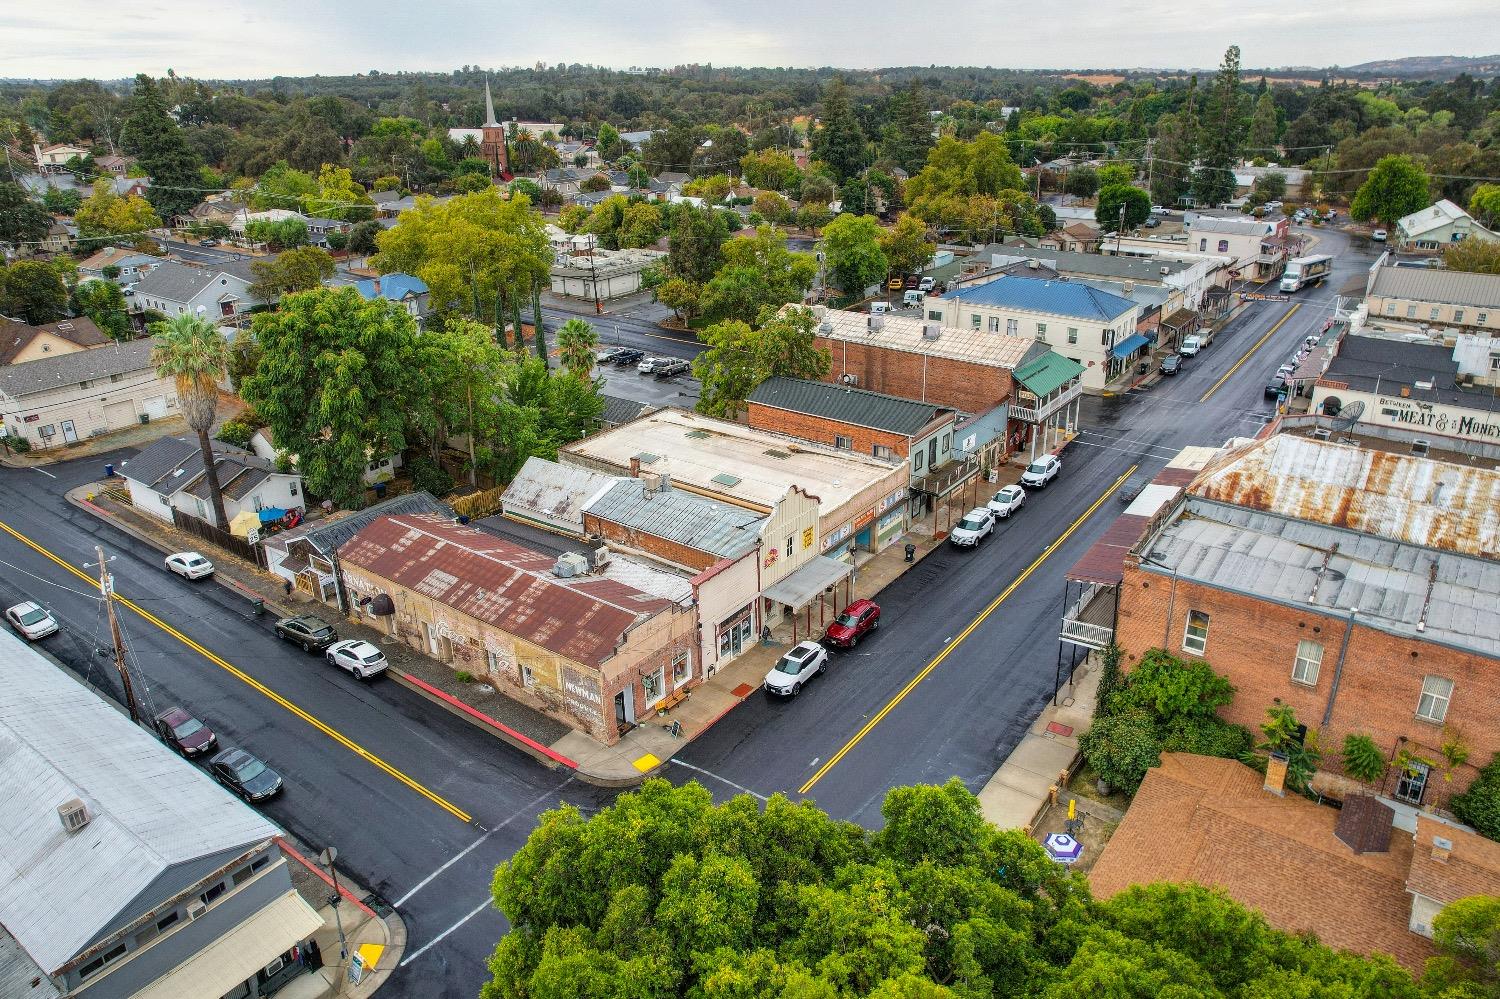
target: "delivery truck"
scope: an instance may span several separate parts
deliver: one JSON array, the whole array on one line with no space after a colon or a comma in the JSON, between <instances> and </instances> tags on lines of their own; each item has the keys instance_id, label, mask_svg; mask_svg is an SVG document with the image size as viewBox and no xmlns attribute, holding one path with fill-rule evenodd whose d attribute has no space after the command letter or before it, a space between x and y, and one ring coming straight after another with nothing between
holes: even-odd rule
<instances>
[{"instance_id":1,"label":"delivery truck","mask_svg":"<svg viewBox=\"0 0 1500 999\"><path fill-rule=\"evenodd\" d=\"M1333 260L1332 255L1312 255L1292 259L1287 265L1280 282L1280 291L1285 292L1295 292L1311 284L1321 283L1331 272Z\"/></svg>"}]
</instances>

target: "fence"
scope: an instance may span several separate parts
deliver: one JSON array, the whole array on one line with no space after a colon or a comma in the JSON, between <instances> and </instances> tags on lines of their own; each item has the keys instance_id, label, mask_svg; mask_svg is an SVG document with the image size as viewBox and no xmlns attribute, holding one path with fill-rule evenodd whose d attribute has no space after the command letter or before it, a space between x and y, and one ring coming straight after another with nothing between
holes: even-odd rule
<instances>
[{"instance_id":1,"label":"fence","mask_svg":"<svg viewBox=\"0 0 1500 999\"><path fill-rule=\"evenodd\" d=\"M178 528L216 545L230 553L261 568L267 567L264 551L260 545L253 545L244 539L225 531L206 521L173 508L172 513L174 525Z\"/></svg>"}]
</instances>

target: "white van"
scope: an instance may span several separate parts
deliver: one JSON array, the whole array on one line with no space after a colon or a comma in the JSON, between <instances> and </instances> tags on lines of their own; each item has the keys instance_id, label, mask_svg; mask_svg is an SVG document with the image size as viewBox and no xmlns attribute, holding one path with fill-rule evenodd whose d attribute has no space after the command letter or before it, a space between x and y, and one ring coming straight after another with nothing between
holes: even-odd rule
<instances>
[{"instance_id":1,"label":"white van","mask_svg":"<svg viewBox=\"0 0 1500 999\"><path fill-rule=\"evenodd\" d=\"M924 299L924 293L919 290L908 290L904 292L902 304L904 308L911 307L920 307Z\"/></svg>"},{"instance_id":2,"label":"white van","mask_svg":"<svg viewBox=\"0 0 1500 999\"><path fill-rule=\"evenodd\" d=\"M883 301L877 301L870 304L869 311L871 315L884 315L889 312L890 304Z\"/></svg>"}]
</instances>

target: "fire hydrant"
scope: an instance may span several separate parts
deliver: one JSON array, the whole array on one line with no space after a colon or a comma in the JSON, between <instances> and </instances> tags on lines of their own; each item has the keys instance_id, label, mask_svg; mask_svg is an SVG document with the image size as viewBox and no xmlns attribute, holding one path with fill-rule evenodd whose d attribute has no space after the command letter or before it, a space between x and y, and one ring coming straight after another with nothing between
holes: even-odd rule
<instances>
[{"instance_id":1,"label":"fire hydrant","mask_svg":"<svg viewBox=\"0 0 1500 999\"><path fill-rule=\"evenodd\" d=\"M914 562L916 547L914 543L907 542L904 547L905 560L908 564Z\"/></svg>"}]
</instances>

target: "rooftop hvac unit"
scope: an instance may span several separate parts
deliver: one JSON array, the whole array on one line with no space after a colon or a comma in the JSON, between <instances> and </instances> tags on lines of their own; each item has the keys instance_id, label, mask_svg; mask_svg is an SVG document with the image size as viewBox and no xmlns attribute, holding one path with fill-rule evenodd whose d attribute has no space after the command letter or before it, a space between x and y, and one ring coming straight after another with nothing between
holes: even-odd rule
<instances>
[{"instance_id":1,"label":"rooftop hvac unit","mask_svg":"<svg viewBox=\"0 0 1500 999\"><path fill-rule=\"evenodd\" d=\"M818 328L818 332L823 335L832 335L834 328L832 323L825 318L820 324Z\"/></svg>"},{"instance_id":2,"label":"rooftop hvac unit","mask_svg":"<svg viewBox=\"0 0 1500 999\"><path fill-rule=\"evenodd\" d=\"M847 386L856 386L858 383L858 378L856 374L846 372L841 376L840 381Z\"/></svg>"},{"instance_id":3,"label":"rooftop hvac unit","mask_svg":"<svg viewBox=\"0 0 1500 999\"><path fill-rule=\"evenodd\" d=\"M65 831L70 834L78 832L90 822L91 818L86 805L80 799L74 798L58 806L57 812L62 825Z\"/></svg>"},{"instance_id":4,"label":"rooftop hvac unit","mask_svg":"<svg viewBox=\"0 0 1500 999\"><path fill-rule=\"evenodd\" d=\"M204 913L207 907L205 903L200 900L196 899L189 902L186 907L186 911L188 919L195 919Z\"/></svg>"},{"instance_id":5,"label":"rooftop hvac unit","mask_svg":"<svg viewBox=\"0 0 1500 999\"><path fill-rule=\"evenodd\" d=\"M939 324L928 323L923 325L922 334L923 340L935 340L939 339L942 333L942 328Z\"/></svg>"},{"instance_id":6,"label":"rooftop hvac unit","mask_svg":"<svg viewBox=\"0 0 1500 999\"><path fill-rule=\"evenodd\" d=\"M1326 428L1315 428L1311 435L1315 440L1328 441L1331 437L1331 431Z\"/></svg>"},{"instance_id":7,"label":"rooftop hvac unit","mask_svg":"<svg viewBox=\"0 0 1500 999\"><path fill-rule=\"evenodd\" d=\"M553 574L560 578L568 578L587 574L590 567L589 560L583 556L572 552L567 552L559 557L552 570Z\"/></svg>"},{"instance_id":8,"label":"rooftop hvac unit","mask_svg":"<svg viewBox=\"0 0 1500 999\"><path fill-rule=\"evenodd\" d=\"M884 315L872 315L867 318L867 332L872 333L882 331L884 326Z\"/></svg>"},{"instance_id":9,"label":"rooftop hvac unit","mask_svg":"<svg viewBox=\"0 0 1500 999\"><path fill-rule=\"evenodd\" d=\"M1428 455L1430 447L1430 441L1426 439L1415 439L1412 443L1411 452L1414 456L1425 457Z\"/></svg>"},{"instance_id":10,"label":"rooftop hvac unit","mask_svg":"<svg viewBox=\"0 0 1500 999\"><path fill-rule=\"evenodd\" d=\"M603 569L609 565L611 560L611 554L609 549L605 547L600 547L594 550L592 558L592 565L595 570L599 570Z\"/></svg>"},{"instance_id":11,"label":"rooftop hvac unit","mask_svg":"<svg viewBox=\"0 0 1500 999\"><path fill-rule=\"evenodd\" d=\"M1164 265L1160 267L1160 274L1164 276L1169 275L1171 269L1167 266Z\"/></svg>"}]
</instances>

